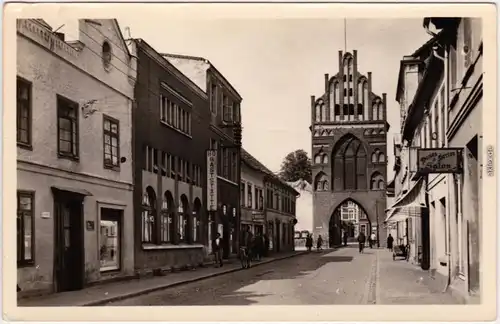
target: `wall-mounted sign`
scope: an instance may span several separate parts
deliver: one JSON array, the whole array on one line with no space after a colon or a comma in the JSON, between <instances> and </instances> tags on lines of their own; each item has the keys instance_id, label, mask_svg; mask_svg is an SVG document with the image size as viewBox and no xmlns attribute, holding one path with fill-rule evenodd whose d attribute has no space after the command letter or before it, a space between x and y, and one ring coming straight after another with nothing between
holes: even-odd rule
<instances>
[{"instance_id":1,"label":"wall-mounted sign","mask_svg":"<svg viewBox=\"0 0 500 324\"><path fill-rule=\"evenodd\" d=\"M207 207L208 211L217 211L217 150L207 150Z\"/></svg>"},{"instance_id":2,"label":"wall-mounted sign","mask_svg":"<svg viewBox=\"0 0 500 324\"><path fill-rule=\"evenodd\" d=\"M49 219L51 215L51 213L49 212L42 212L41 214L41 218L45 219Z\"/></svg>"},{"instance_id":3,"label":"wall-mounted sign","mask_svg":"<svg viewBox=\"0 0 500 324\"><path fill-rule=\"evenodd\" d=\"M460 173L463 169L463 163L462 148L437 148L435 149L417 149L417 171L422 174L439 173Z\"/></svg>"},{"instance_id":4,"label":"wall-mounted sign","mask_svg":"<svg viewBox=\"0 0 500 324\"><path fill-rule=\"evenodd\" d=\"M95 227L95 225L94 221L86 221L86 227L87 231L94 231Z\"/></svg>"}]
</instances>

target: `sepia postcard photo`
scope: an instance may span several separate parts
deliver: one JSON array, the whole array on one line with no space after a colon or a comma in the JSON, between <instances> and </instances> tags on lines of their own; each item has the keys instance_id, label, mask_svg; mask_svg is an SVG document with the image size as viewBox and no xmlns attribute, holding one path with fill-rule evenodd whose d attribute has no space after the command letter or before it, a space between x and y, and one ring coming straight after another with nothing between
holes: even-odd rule
<instances>
[{"instance_id":1,"label":"sepia postcard photo","mask_svg":"<svg viewBox=\"0 0 500 324\"><path fill-rule=\"evenodd\" d=\"M264 321L378 321L391 320L466 321L494 320L496 316L496 198L497 56L496 13L494 4L474 4L195 3L11 3L4 6L3 227L3 307L5 320Z\"/></svg>"}]
</instances>

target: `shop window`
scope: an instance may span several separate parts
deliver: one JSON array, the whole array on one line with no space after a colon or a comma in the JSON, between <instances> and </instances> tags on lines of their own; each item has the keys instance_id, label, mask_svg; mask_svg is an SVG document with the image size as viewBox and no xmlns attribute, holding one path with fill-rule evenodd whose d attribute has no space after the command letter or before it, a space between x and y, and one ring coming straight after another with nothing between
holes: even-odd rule
<instances>
[{"instance_id":1,"label":"shop window","mask_svg":"<svg viewBox=\"0 0 500 324\"><path fill-rule=\"evenodd\" d=\"M34 245L34 192L28 192L18 191L17 196L17 262L18 266L29 265L33 264L34 260L34 253L33 249Z\"/></svg>"},{"instance_id":2,"label":"shop window","mask_svg":"<svg viewBox=\"0 0 500 324\"><path fill-rule=\"evenodd\" d=\"M161 243L172 243L174 235L174 225L173 221L174 213L174 201L172 193L170 191L166 191L163 196L162 204L161 209L161 218L160 216L161 224Z\"/></svg>"},{"instance_id":3,"label":"shop window","mask_svg":"<svg viewBox=\"0 0 500 324\"><path fill-rule=\"evenodd\" d=\"M152 243L155 230L156 206L155 207L156 201L156 195L152 187L147 187L146 191L143 195L142 206L143 211L142 214L142 243Z\"/></svg>"},{"instance_id":4,"label":"shop window","mask_svg":"<svg viewBox=\"0 0 500 324\"><path fill-rule=\"evenodd\" d=\"M181 197L178 209L179 220L178 225L178 236L179 242L185 242L188 240L189 230L189 204L186 195L181 195Z\"/></svg>"},{"instance_id":5,"label":"shop window","mask_svg":"<svg viewBox=\"0 0 500 324\"><path fill-rule=\"evenodd\" d=\"M105 208L101 208L100 233L99 244L100 242L100 271L120 270L121 240L121 211L119 210Z\"/></svg>"},{"instance_id":6,"label":"shop window","mask_svg":"<svg viewBox=\"0 0 500 324\"><path fill-rule=\"evenodd\" d=\"M201 215L202 205L200 199L196 198L194 202L193 218L192 223L193 223L192 228L192 242L195 243L199 243L201 240Z\"/></svg>"}]
</instances>

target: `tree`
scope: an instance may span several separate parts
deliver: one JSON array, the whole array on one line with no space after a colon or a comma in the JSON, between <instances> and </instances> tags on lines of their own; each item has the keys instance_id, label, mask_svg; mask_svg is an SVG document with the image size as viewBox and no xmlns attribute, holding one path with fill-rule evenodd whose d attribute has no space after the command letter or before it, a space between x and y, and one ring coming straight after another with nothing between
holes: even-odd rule
<instances>
[{"instance_id":1,"label":"tree","mask_svg":"<svg viewBox=\"0 0 500 324\"><path fill-rule=\"evenodd\" d=\"M310 183L312 182L312 166L311 159L307 156L307 152L301 149L289 153L284 159L282 163L280 172L279 173L279 177L284 181L290 182L294 182L300 179L303 179Z\"/></svg>"}]
</instances>

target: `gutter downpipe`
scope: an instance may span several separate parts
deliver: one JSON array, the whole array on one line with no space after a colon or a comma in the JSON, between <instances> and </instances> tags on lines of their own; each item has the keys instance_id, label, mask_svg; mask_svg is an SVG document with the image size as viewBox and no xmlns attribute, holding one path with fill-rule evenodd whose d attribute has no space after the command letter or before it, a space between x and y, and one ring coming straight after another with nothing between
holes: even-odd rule
<instances>
[{"instance_id":1,"label":"gutter downpipe","mask_svg":"<svg viewBox=\"0 0 500 324\"><path fill-rule=\"evenodd\" d=\"M444 45L444 56L440 56L437 52L437 49L433 48L433 55L444 63L444 97L446 110L445 111L446 116L441 116L441 118L445 118L445 126L447 130L448 124L449 93L449 69L448 58L449 45ZM446 225L447 237L447 249L446 253L448 269L448 276L446 285L443 290L443 292L446 292L451 284L452 273L451 254L451 221L450 214L447 209ZM453 174L450 182L450 176L448 176L448 192L450 192L451 184L455 184L456 178ZM458 205L457 212L460 220L461 209L460 204L462 203L458 200L457 207ZM448 140L445 135L444 142L444 146L448 148ZM455 195L455 199L460 200L458 193L453 190L453 195ZM433 35L434 34L427 29L426 30L429 34ZM460 179L457 180L460 182Z\"/></svg>"}]
</instances>

